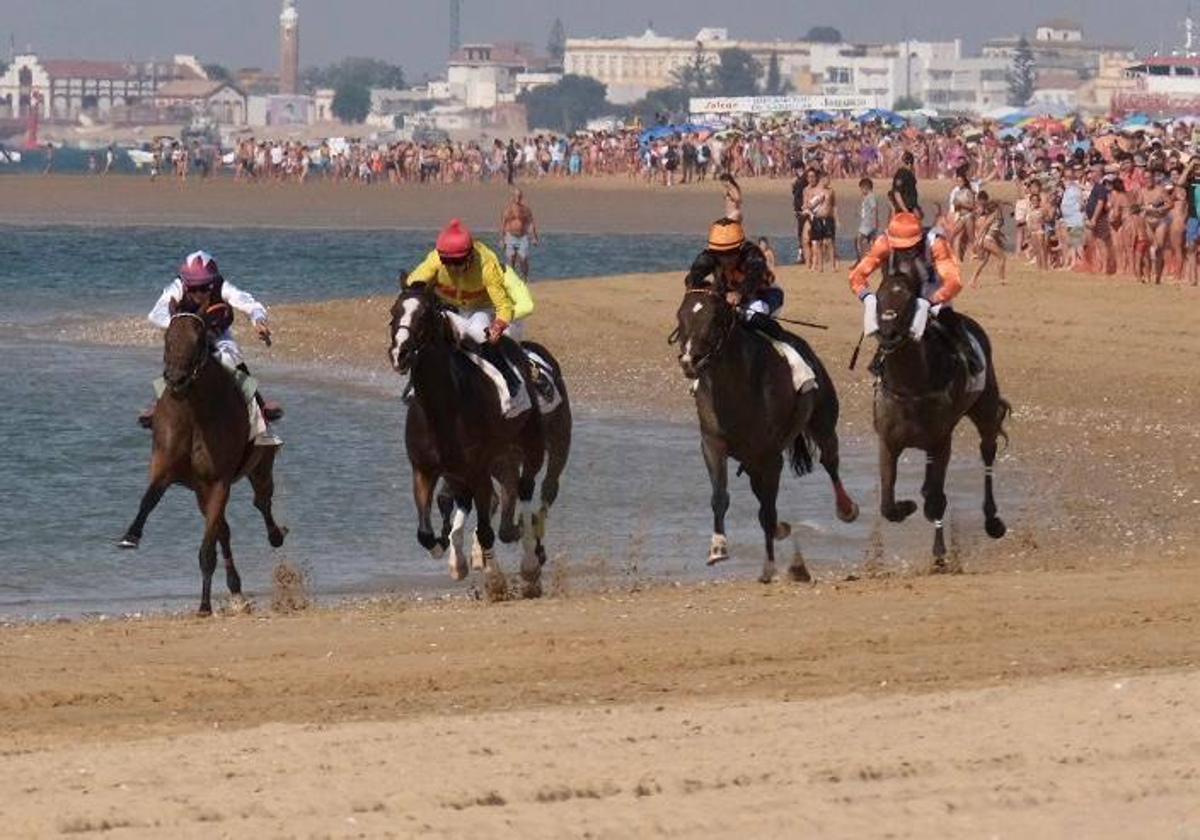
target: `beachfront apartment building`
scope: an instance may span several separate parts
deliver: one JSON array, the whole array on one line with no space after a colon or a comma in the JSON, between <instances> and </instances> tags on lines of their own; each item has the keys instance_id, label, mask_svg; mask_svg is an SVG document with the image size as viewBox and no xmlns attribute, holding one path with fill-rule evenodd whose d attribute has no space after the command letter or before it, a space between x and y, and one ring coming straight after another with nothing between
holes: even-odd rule
<instances>
[{"instance_id":1,"label":"beachfront apartment building","mask_svg":"<svg viewBox=\"0 0 1200 840\"><path fill-rule=\"evenodd\" d=\"M564 63L565 72L591 77L607 85L611 102L622 105L644 97L651 90L673 86L675 72L695 61L698 54L710 65L718 63L720 51L734 47L747 51L766 69L773 55L778 62L781 76L796 94L866 97L875 107L890 108L904 96L943 110L975 112L1004 104L1009 59L964 57L960 40L936 42L910 40L892 44L865 44L782 41L761 42L731 39L726 29L708 28L700 30L694 38L665 37L649 29L639 36L619 38L568 38Z\"/></svg>"},{"instance_id":2,"label":"beachfront apartment building","mask_svg":"<svg viewBox=\"0 0 1200 840\"><path fill-rule=\"evenodd\" d=\"M40 100L40 118L44 120L75 121L84 116L106 119L114 109L152 102L157 91L165 84L180 80L203 80L207 78L199 62L192 56L177 56L170 62L125 62L67 59L44 59L35 54L15 55L6 72L0 76L0 110L13 118L25 118Z\"/></svg>"},{"instance_id":3,"label":"beachfront apartment building","mask_svg":"<svg viewBox=\"0 0 1200 840\"><path fill-rule=\"evenodd\" d=\"M1114 62L1133 63L1136 54L1134 48L1128 45L1088 41L1081 26L1069 20L1058 19L1046 22L1036 27L1034 37L1027 41L1034 60L1035 76L1035 87L1058 91L1064 89L1064 85L1078 89L1101 74L1102 68ZM1011 61L1016 54L1022 35L1011 35L992 39L984 43L981 50L983 56Z\"/></svg>"}]
</instances>

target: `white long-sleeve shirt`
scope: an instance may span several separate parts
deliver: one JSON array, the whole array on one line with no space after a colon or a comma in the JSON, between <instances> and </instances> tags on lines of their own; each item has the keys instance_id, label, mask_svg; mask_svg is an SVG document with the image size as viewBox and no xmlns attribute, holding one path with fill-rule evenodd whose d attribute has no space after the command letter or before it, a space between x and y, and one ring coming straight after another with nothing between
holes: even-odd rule
<instances>
[{"instance_id":1,"label":"white long-sleeve shirt","mask_svg":"<svg viewBox=\"0 0 1200 840\"><path fill-rule=\"evenodd\" d=\"M246 315L255 325L267 321L268 310L249 293L238 289L227 280L222 283L222 299L234 309ZM148 316L148 320L155 326L161 329L167 329L171 318L171 302L177 304L183 299L184 291L182 281L177 278L163 290L160 297Z\"/></svg>"}]
</instances>

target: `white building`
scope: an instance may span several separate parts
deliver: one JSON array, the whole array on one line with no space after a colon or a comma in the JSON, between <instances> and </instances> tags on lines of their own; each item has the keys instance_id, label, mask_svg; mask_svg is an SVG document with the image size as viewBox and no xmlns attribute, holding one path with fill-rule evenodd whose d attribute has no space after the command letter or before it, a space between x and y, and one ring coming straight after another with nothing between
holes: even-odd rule
<instances>
[{"instance_id":1,"label":"white building","mask_svg":"<svg viewBox=\"0 0 1200 840\"><path fill-rule=\"evenodd\" d=\"M240 126L246 125L248 119L246 95L234 85L228 82L199 79L171 81L159 87L153 96L157 107L178 112L189 117L207 117L219 125Z\"/></svg>"},{"instance_id":2,"label":"white building","mask_svg":"<svg viewBox=\"0 0 1200 840\"><path fill-rule=\"evenodd\" d=\"M152 102L155 94L161 86L171 81L206 78L194 56L177 56L173 62L127 62L41 59L35 54L16 55L7 70L0 78L0 107L5 105L14 118L26 117L35 100L34 91L42 96L42 119L75 121L82 113L105 119L114 108Z\"/></svg>"},{"instance_id":3,"label":"white building","mask_svg":"<svg viewBox=\"0 0 1200 840\"><path fill-rule=\"evenodd\" d=\"M552 84L561 78L561 74L548 72L545 59L537 57L530 45L514 43L466 44L449 59L446 80L448 97L470 109L493 110L498 104L514 102L519 93L542 84Z\"/></svg>"}]
</instances>

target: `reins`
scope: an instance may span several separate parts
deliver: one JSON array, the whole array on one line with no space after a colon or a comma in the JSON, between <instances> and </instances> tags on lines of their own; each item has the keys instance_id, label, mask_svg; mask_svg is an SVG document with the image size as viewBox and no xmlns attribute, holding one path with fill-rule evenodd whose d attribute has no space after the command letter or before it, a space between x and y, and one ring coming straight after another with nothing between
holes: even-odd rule
<instances>
[{"instance_id":1,"label":"reins","mask_svg":"<svg viewBox=\"0 0 1200 840\"><path fill-rule=\"evenodd\" d=\"M210 346L208 338L208 323L199 315L192 312L177 312L171 316L171 321L181 318L191 318L201 323L203 341L201 342L197 356L193 361L191 369L188 375L181 384L182 387L188 387L196 381L207 362L210 352Z\"/></svg>"}]
</instances>

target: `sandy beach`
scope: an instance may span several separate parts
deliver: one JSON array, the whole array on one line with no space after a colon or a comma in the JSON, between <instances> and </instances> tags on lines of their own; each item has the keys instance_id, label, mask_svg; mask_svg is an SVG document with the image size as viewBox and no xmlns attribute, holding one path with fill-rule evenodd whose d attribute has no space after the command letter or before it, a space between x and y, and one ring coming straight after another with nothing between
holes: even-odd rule
<instances>
[{"instance_id":1,"label":"sandy beach","mask_svg":"<svg viewBox=\"0 0 1200 840\"><path fill-rule=\"evenodd\" d=\"M999 543L985 539L978 507L954 512L954 548L964 575L924 575L925 557L894 557L895 528L921 534L924 523L881 527L853 575L827 575L811 585L749 583L758 569L737 560L724 570L748 582L653 586L618 576L597 587L571 568L552 567L547 597L539 602L377 601L283 615L269 611L269 581L246 581L257 598L253 614L0 627L0 792L0 819L14 836L104 832L119 836L463 836L518 837L737 836L1200 836L1200 777L1195 770L1200 598L1200 435L1195 428L1196 289L1140 286L1128 279L1040 273L1014 263L1005 286L991 272L959 300L992 335L1001 387L1015 409L997 481L1020 481L1022 511L1004 511L1011 532ZM463 206L486 228L504 196L500 187L363 191L331 185L248 189L229 183L187 188L123 179L118 210L103 214L105 184L70 178L0 179L0 221L198 224L219 215L228 224L432 227ZM667 341L680 295L680 272L540 283L530 335L552 347L582 410L686 421L694 413ZM249 362L385 371L387 298L276 306L274 349L251 348ZM553 185L528 190L546 231L700 231L720 207L711 187L672 192L609 183L581 191ZM803 332L832 370L843 404L842 435L869 438L872 387L865 369L845 370L861 321L844 275L784 267L785 315L826 323L830 330ZM751 185L747 213L770 230L787 229L791 202L784 182ZM69 328L65 340L127 344L157 340L132 320ZM956 438L956 460L977 461L973 431ZM860 499L865 517L876 517L877 498ZM823 479L804 486L827 495Z\"/></svg>"}]
</instances>

